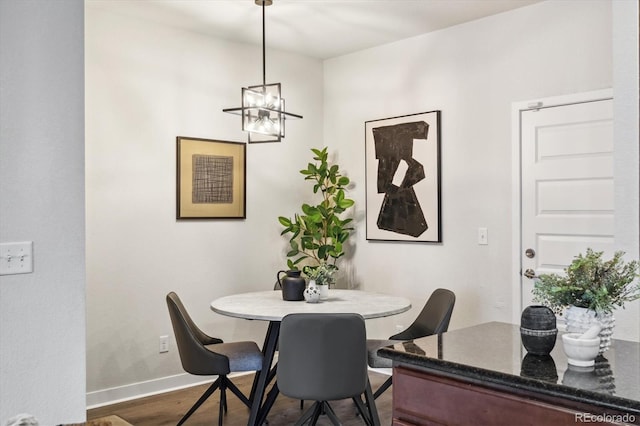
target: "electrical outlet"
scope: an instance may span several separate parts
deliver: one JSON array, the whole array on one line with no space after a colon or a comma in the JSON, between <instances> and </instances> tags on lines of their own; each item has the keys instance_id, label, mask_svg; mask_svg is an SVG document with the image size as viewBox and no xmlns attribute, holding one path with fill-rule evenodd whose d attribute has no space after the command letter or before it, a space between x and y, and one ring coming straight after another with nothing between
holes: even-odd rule
<instances>
[{"instance_id":1,"label":"electrical outlet","mask_svg":"<svg viewBox=\"0 0 640 426\"><path fill-rule=\"evenodd\" d=\"M159 337L159 353L167 353L169 350L169 337L168 335L164 335Z\"/></svg>"},{"instance_id":2,"label":"electrical outlet","mask_svg":"<svg viewBox=\"0 0 640 426\"><path fill-rule=\"evenodd\" d=\"M481 245L488 245L488 229L485 227L480 227L482 228L478 228L478 244Z\"/></svg>"}]
</instances>

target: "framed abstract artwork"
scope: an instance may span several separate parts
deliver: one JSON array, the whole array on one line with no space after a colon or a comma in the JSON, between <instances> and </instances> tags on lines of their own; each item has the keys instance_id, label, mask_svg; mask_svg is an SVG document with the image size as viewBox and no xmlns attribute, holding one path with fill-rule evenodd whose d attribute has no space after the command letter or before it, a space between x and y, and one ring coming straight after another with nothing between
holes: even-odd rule
<instances>
[{"instance_id":1,"label":"framed abstract artwork","mask_svg":"<svg viewBox=\"0 0 640 426\"><path fill-rule=\"evenodd\" d=\"M426 112L365 122L366 226L366 240L375 240L425 242L438 243L442 242L441 209L441 163L440 142L441 136L440 111Z\"/></svg>"},{"instance_id":2,"label":"framed abstract artwork","mask_svg":"<svg viewBox=\"0 0 640 426\"><path fill-rule=\"evenodd\" d=\"M176 219L244 219L246 215L246 147L244 143L184 137L177 136L177 186Z\"/></svg>"}]
</instances>

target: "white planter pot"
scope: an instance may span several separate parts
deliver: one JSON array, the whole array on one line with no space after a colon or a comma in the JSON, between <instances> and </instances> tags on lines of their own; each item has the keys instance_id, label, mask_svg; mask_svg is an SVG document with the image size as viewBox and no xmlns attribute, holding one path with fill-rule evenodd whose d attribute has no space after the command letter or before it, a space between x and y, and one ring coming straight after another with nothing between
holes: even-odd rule
<instances>
[{"instance_id":1,"label":"white planter pot","mask_svg":"<svg viewBox=\"0 0 640 426\"><path fill-rule=\"evenodd\" d=\"M311 281L308 287L304 290L303 295L307 303L318 303L320 300L320 292L318 288L316 286L314 281Z\"/></svg>"},{"instance_id":2,"label":"white planter pot","mask_svg":"<svg viewBox=\"0 0 640 426\"><path fill-rule=\"evenodd\" d=\"M615 322L614 314L608 313L597 313L593 310L574 306L570 306L566 310L564 315L565 317L567 332L576 333L583 333L596 323L600 324L602 328L599 335L600 339L600 346L599 355L608 350L611 344L611 338Z\"/></svg>"},{"instance_id":3,"label":"white planter pot","mask_svg":"<svg viewBox=\"0 0 640 426\"><path fill-rule=\"evenodd\" d=\"M320 300L327 300L329 297L329 285L316 285L317 287L320 291Z\"/></svg>"}]
</instances>

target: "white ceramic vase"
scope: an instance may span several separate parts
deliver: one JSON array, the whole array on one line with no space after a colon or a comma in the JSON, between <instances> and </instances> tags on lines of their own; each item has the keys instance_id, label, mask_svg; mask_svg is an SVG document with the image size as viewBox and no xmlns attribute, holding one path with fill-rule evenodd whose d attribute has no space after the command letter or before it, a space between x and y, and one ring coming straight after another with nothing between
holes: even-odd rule
<instances>
[{"instance_id":1,"label":"white ceramic vase","mask_svg":"<svg viewBox=\"0 0 640 426\"><path fill-rule=\"evenodd\" d=\"M322 284L324 285L317 285L317 287L320 291L320 300L327 300L329 297L329 285Z\"/></svg>"},{"instance_id":2,"label":"white ceramic vase","mask_svg":"<svg viewBox=\"0 0 640 426\"><path fill-rule=\"evenodd\" d=\"M320 291L316 285L315 280L310 280L307 288L304 290L303 295L307 303L318 303L320 300Z\"/></svg>"},{"instance_id":3,"label":"white ceramic vase","mask_svg":"<svg viewBox=\"0 0 640 426\"><path fill-rule=\"evenodd\" d=\"M615 323L615 319L612 313L597 313L593 310L574 306L569 306L564 313L567 332L574 333L583 333L596 323L599 323L602 328L599 335L600 339L600 344L599 355L608 350L611 344L611 338Z\"/></svg>"}]
</instances>

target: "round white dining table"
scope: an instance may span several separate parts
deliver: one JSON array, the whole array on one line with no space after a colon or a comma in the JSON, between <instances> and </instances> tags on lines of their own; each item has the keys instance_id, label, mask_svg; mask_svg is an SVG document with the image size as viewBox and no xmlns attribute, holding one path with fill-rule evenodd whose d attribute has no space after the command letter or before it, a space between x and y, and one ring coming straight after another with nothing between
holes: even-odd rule
<instances>
[{"instance_id":1,"label":"round white dining table","mask_svg":"<svg viewBox=\"0 0 640 426\"><path fill-rule=\"evenodd\" d=\"M243 319L269 321L269 325L262 350L264 357L263 368L256 375L252 389L252 403L248 424L249 426L262 425L278 393L277 384L273 386L263 405L266 388L276 372L272 365L279 334L280 322L285 315L297 313L358 313L365 319L379 318L399 314L411 308L410 299L379 293L356 290L330 289L329 298L318 303L307 303L303 301L283 301L281 291L261 291L235 294L219 298L211 302L211 309L218 314ZM372 423L378 425L379 421L372 395L364 395L371 401L367 401L371 411ZM369 386L366 394L370 394Z\"/></svg>"},{"instance_id":2,"label":"round white dining table","mask_svg":"<svg viewBox=\"0 0 640 426\"><path fill-rule=\"evenodd\" d=\"M227 316L246 319L272 321L281 321L285 315L293 313L358 313L365 319L378 318L398 314L409 310L411 306L409 299L385 294L355 290L331 289L329 298L318 303L307 303L303 301L286 301L282 299L282 293L278 291L262 291L236 294L219 298L211 302L211 309L215 312Z\"/></svg>"}]
</instances>

